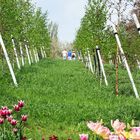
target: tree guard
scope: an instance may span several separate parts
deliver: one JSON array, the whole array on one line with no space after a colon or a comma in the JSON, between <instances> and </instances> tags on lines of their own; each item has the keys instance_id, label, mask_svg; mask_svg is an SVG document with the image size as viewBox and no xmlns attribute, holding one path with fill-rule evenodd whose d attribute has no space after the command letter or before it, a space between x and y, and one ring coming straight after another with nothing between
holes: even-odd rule
<instances>
[{"instance_id":1,"label":"tree guard","mask_svg":"<svg viewBox=\"0 0 140 140\"><path fill-rule=\"evenodd\" d=\"M88 47L87 50L89 62L89 66L92 73L94 74L92 63L90 53Z\"/></svg>"},{"instance_id":2,"label":"tree guard","mask_svg":"<svg viewBox=\"0 0 140 140\"><path fill-rule=\"evenodd\" d=\"M137 17L135 13L132 14L132 15L135 23L138 31L140 35L140 24Z\"/></svg>"},{"instance_id":3,"label":"tree guard","mask_svg":"<svg viewBox=\"0 0 140 140\"><path fill-rule=\"evenodd\" d=\"M22 66L24 66L25 65L23 52L22 45L20 41L20 52L21 56Z\"/></svg>"},{"instance_id":4,"label":"tree guard","mask_svg":"<svg viewBox=\"0 0 140 140\"><path fill-rule=\"evenodd\" d=\"M14 38L12 36L12 42L14 50L15 55L18 68L19 69L21 69L18 56L15 44Z\"/></svg>"},{"instance_id":5,"label":"tree guard","mask_svg":"<svg viewBox=\"0 0 140 140\"><path fill-rule=\"evenodd\" d=\"M124 60L124 63L126 67L130 80L135 94L136 98L139 98L139 95L136 87L131 73L128 63L123 50L122 47L118 34L117 30L116 29L115 25L111 26L113 27L115 37L120 51L122 59Z\"/></svg>"},{"instance_id":6,"label":"tree guard","mask_svg":"<svg viewBox=\"0 0 140 140\"><path fill-rule=\"evenodd\" d=\"M28 58L28 62L30 66L31 64L31 59L30 58L28 46L25 44L26 52Z\"/></svg>"},{"instance_id":7,"label":"tree guard","mask_svg":"<svg viewBox=\"0 0 140 140\"><path fill-rule=\"evenodd\" d=\"M0 34L0 43L2 47L4 54L4 55L6 59L6 61L8 65L8 67L10 71L10 73L12 77L14 83L16 87L18 86L16 78L11 64L10 61L8 54L6 49L2 38L1 33Z\"/></svg>"},{"instance_id":8,"label":"tree guard","mask_svg":"<svg viewBox=\"0 0 140 140\"><path fill-rule=\"evenodd\" d=\"M101 68L101 75L100 76L103 74L106 86L108 86L108 82L106 76L103 63L101 56L99 47L97 46L96 45L97 56L98 54L99 61Z\"/></svg>"},{"instance_id":9,"label":"tree guard","mask_svg":"<svg viewBox=\"0 0 140 140\"><path fill-rule=\"evenodd\" d=\"M30 59L31 57L31 63L35 63L34 62L31 49L29 49Z\"/></svg>"}]
</instances>

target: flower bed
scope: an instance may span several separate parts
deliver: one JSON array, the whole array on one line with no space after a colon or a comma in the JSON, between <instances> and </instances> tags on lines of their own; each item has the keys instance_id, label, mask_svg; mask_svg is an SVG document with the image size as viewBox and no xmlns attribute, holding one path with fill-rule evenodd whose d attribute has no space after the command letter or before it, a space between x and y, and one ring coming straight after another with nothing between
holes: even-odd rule
<instances>
[{"instance_id":1,"label":"flower bed","mask_svg":"<svg viewBox=\"0 0 140 140\"><path fill-rule=\"evenodd\" d=\"M120 122L118 119L114 121L111 121L111 125L113 129L113 132L107 127L104 126L102 122L96 122L96 123L91 121L87 122L87 126L91 131L93 133L89 134L79 134L79 139L82 140L140 140L140 126L138 127L127 125L123 122ZM12 110L7 107L8 106L3 106L0 110L0 139L7 140L27 140L26 136L23 134L24 126L25 128L25 123L27 120L27 115L23 115L22 116L21 111L24 106L24 101L20 100L17 104L13 106ZM59 140L59 137L58 137L54 135L49 137L49 140ZM69 140L73 140L70 138L66 139ZM42 140L45 140L45 138L42 138Z\"/></svg>"},{"instance_id":2,"label":"flower bed","mask_svg":"<svg viewBox=\"0 0 140 140\"><path fill-rule=\"evenodd\" d=\"M24 106L24 101L20 100L19 102L18 100L18 104L13 106L12 110L7 107L8 106L3 106L0 110L0 139L5 140L25 140L27 139L23 134L24 125L27 120L27 115L21 115L21 110Z\"/></svg>"},{"instance_id":3,"label":"flower bed","mask_svg":"<svg viewBox=\"0 0 140 140\"><path fill-rule=\"evenodd\" d=\"M130 127L126 129L126 124L122 122L121 123L118 119L114 121L111 121L111 125L114 131L115 132L111 132L110 129L104 126L103 126L101 122L97 122L95 123L91 121L87 123L88 128L93 132L94 138L95 139L112 140L140 140L140 127ZM88 140L89 138L90 137L86 134L82 134L81 136L80 134L80 140Z\"/></svg>"}]
</instances>

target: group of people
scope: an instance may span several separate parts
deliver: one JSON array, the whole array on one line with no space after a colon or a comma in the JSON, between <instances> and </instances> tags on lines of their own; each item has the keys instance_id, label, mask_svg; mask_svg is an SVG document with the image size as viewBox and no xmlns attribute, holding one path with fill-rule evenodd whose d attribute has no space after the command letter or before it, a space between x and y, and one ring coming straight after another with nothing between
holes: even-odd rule
<instances>
[{"instance_id":1,"label":"group of people","mask_svg":"<svg viewBox=\"0 0 140 140\"><path fill-rule=\"evenodd\" d=\"M75 51L70 51L72 50L66 51L66 50L65 48L62 52L63 60L76 60L76 55Z\"/></svg>"}]
</instances>

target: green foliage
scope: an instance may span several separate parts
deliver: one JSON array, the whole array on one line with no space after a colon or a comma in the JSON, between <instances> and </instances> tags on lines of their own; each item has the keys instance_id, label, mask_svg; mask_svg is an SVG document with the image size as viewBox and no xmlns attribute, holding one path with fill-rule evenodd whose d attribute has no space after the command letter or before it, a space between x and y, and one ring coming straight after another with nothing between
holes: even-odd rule
<instances>
[{"instance_id":1,"label":"green foliage","mask_svg":"<svg viewBox=\"0 0 140 140\"><path fill-rule=\"evenodd\" d=\"M17 100L21 99L25 101L25 114L28 114L29 117L27 129L25 130L28 138L32 138L38 140L43 136L48 137L52 135L57 135L61 139L71 138L75 140L75 139L79 139L79 134L89 132L89 131L85 123L90 120L95 121L103 119L104 124L109 127L111 119L119 119L125 122L130 123L132 119L139 120L140 112L139 108L140 108L139 100L135 99L133 91L131 91L131 87L128 76L126 70L120 69L120 79L123 79L120 83L119 90L119 95L117 98L115 95L115 76L114 71L116 70L112 67L108 66L104 67L107 71L107 78L109 82L109 87L105 87L104 84L100 87L99 80L85 69L82 63L70 61L66 62L59 60L42 60L38 64L31 66L33 67L28 66L24 67L20 72L17 72L18 77L19 87L17 88L13 87L12 80L7 78L1 77L0 84L0 96L1 94L0 102L0 106L7 104L14 104ZM139 79L140 74L137 70L137 76L134 70L135 75L135 79ZM123 83L124 79L126 87L124 91ZM137 85L139 91L139 81ZM11 80L11 85L8 84ZM127 94L128 90L130 92Z\"/></svg>"},{"instance_id":2,"label":"green foliage","mask_svg":"<svg viewBox=\"0 0 140 140\"><path fill-rule=\"evenodd\" d=\"M117 45L114 34L113 33L112 26L106 24L111 22L107 19L109 19L110 14L114 17L113 14L114 13L109 13L109 11L110 7L108 6L108 2L112 2L113 1L95 0L89 0L86 9L85 15L82 19L81 21L81 25L78 31L77 32L76 38L74 42L74 47L85 52L86 48L90 48L92 54L92 49L93 49L98 45L101 49L102 53L102 57L107 63L109 59L112 59L114 63L115 62L117 49ZM136 26L134 23L133 19L127 19L127 22L125 18L125 16L118 24L118 30L119 36L122 46L123 49L131 67L137 66L136 59L140 59L140 47L138 47L140 40ZM138 13L139 9L139 4L136 4L137 9L135 8L136 13ZM129 1L125 1L126 5L130 5ZM117 12L119 12L119 10L123 7L119 7ZM139 14L137 14L139 20ZM119 2L115 5L116 7ZM120 13L122 14L126 13L124 12L125 13ZM115 10L117 9L112 9Z\"/></svg>"},{"instance_id":3,"label":"green foliage","mask_svg":"<svg viewBox=\"0 0 140 140\"><path fill-rule=\"evenodd\" d=\"M30 49L31 48L37 47L38 49L43 46L46 48L50 47L50 42L51 40L49 34L48 28L48 24L47 13L42 13L40 9L35 7L31 2L31 0L0 0L0 18L1 16L0 23L0 31L3 37L4 41L5 44L8 50L8 52L11 51L13 52L11 40L11 34L15 39L17 48L19 51L19 42L25 43L25 40L29 42Z\"/></svg>"},{"instance_id":4,"label":"green foliage","mask_svg":"<svg viewBox=\"0 0 140 140\"><path fill-rule=\"evenodd\" d=\"M107 11L105 2L102 0L89 0L86 9L85 15L81 21L81 25L80 28L77 33L76 39L74 43L75 47L79 49L83 50L87 48L95 48L96 45L101 45L104 39L104 34L106 19Z\"/></svg>"}]
</instances>

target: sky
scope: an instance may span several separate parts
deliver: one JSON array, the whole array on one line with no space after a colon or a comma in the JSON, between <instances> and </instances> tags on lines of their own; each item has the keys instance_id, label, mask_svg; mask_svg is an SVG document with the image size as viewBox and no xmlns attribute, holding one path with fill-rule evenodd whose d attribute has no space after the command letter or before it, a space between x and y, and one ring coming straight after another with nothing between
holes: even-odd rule
<instances>
[{"instance_id":1,"label":"sky","mask_svg":"<svg viewBox=\"0 0 140 140\"><path fill-rule=\"evenodd\" d=\"M32 0L34 4L35 2L37 7L41 7L43 12L48 11L48 15L49 19L58 24L59 26L59 31L58 36L60 41L63 42L72 42L75 38L76 32L80 26L80 21L83 16L84 16L85 10L85 6L87 2L87 0Z\"/></svg>"}]
</instances>

